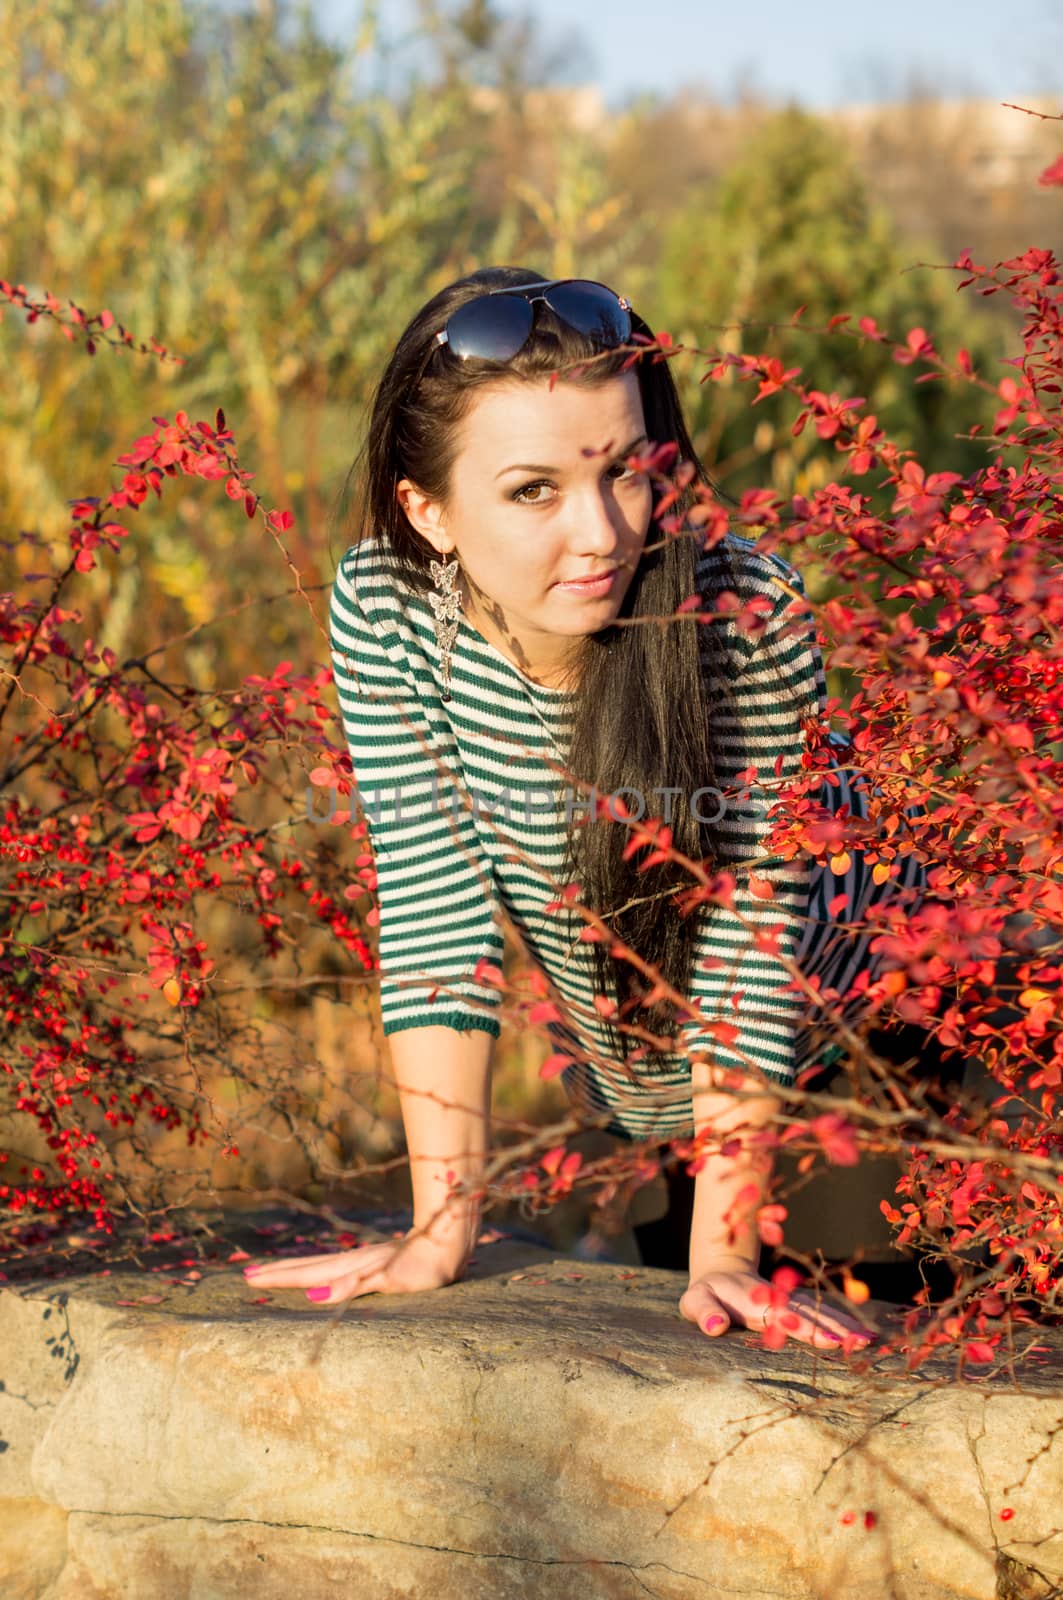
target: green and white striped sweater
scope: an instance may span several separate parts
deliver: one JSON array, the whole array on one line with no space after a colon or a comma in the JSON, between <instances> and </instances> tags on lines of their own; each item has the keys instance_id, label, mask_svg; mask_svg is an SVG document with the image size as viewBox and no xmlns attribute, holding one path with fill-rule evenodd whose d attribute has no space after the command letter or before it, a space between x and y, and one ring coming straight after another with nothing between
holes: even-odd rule
<instances>
[{"instance_id":1,"label":"green and white striped sweater","mask_svg":"<svg viewBox=\"0 0 1063 1600\"><path fill-rule=\"evenodd\" d=\"M606 1131L628 1138L689 1135L693 1130L689 1062L676 1052L620 1063L595 1008L591 946L577 937L584 923L568 909L545 911L560 895L566 816L585 814L586 801L547 764L564 765L573 694L534 683L461 617L451 657L451 700L444 702L433 615L428 599L394 577L374 537L352 544L338 565L329 613L332 667L358 795L369 823L379 907L380 997L384 1035L428 1023L499 1034L498 989L474 976L481 961L502 968L504 909L554 986L564 1020L547 1024L558 1048L573 1060L561 1079L571 1100L588 1112L611 1112ZM780 929L777 949L843 995L862 968L875 976L870 933L846 928L873 903L926 878L911 855L898 876L877 887L857 850L844 879L803 851L792 861L764 856L765 812L773 797L748 771L773 786L798 774L805 744L803 722L825 710L826 682L812 614L783 616L792 601L777 579L805 592L794 566L733 533L726 535L742 599L764 594L773 607L758 638L740 634L731 622L692 625L726 629L725 669L705 669L713 723L717 786L728 800L719 825L724 867L736 873L735 909L759 930ZM719 1063L789 1084L800 1067L832 1058L815 1040L808 1003L770 949L758 949L751 933L723 906L702 906L690 998L704 1019L731 1023L739 1032L728 1044L688 1020L675 1031ZM866 816L863 794L839 771L837 788L824 787L823 803ZM707 598L727 580L717 550L698 556L697 589ZM774 886L770 901L752 895L744 864L756 858L755 877ZM828 915L828 903L842 893L850 898L838 917ZM697 801L706 817L718 814L714 793ZM650 796L646 814L663 814L664 799ZM844 1012L853 1021L861 1009L856 996Z\"/></svg>"}]
</instances>

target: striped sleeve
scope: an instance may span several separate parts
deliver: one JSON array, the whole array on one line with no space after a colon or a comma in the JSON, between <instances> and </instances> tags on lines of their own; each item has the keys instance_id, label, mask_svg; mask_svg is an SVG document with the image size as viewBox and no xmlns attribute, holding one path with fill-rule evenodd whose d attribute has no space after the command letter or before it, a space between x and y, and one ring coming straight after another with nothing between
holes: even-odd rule
<instances>
[{"instance_id":1,"label":"striped sleeve","mask_svg":"<svg viewBox=\"0 0 1063 1600\"><path fill-rule=\"evenodd\" d=\"M329 631L333 674L356 787L367 821L374 862L379 913L380 999L384 1035L414 1026L443 1025L462 1031L478 1028L498 1038L499 991L475 981L471 975L482 958L501 968L504 948L494 870L486 858L470 811L460 804L461 765L444 717L436 718L433 733L428 710L434 690L428 680L419 691L410 653L402 641L394 603L388 604L385 578L370 569L364 582L360 565L356 594L350 562L354 546L340 562L330 598Z\"/></svg>"},{"instance_id":2,"label":"striped sleeve","mask_svg":"<svg viewBox=\"0 0 1063 1600\"><path fill-rule=\"evenodd\" d=\"M773 603L757 638L734 633L737 670L727 685L710 694L717 758L715 810L720 812L721 868L735 873L734 912L722 906L704 906L690 993L704 1020L728 1025L711 1033L688 1021L678 1029L686 1045L695 1044L719 1066L751 1073L760 1068L770 1081L791 1084L797 1069L796 1045L806 1003L779 958L796 960L807 917L812 859L802 851L791 861L765 853L764 839L773 825L766 815L780 786L800 774L805 746L804 718L817 719L826 704L826 682L812 614L807 608L787 613L796 602L776 581L780 577L804 597L804 584L797 570L776 555L766 556L747 543L744 566L750 592L764 595ZM751 878L762 893L752 893Z\"/></svg>"}]
</instances>

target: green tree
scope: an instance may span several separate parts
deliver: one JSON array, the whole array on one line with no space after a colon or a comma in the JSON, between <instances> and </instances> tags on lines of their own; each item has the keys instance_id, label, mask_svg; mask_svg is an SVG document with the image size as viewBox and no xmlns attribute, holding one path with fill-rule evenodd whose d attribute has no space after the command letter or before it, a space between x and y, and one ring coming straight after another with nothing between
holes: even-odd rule
<instances>
[{"instance_id":1,"label":"green tree","mask_svg":"<svg viewBox=\"0 0 1063 1600\"><path fill-rule=\"evenodd\" d=\"M342 49L323 41L308 10L264 3L253 11L227 12L216 1L28 0L0 62L0 276L38 297L48 291L153 339L182 361L121 361L102 342L94 358L74 360L51 322L30 325L9 310L0 409L0 523L39 530L46 542L65 540L71 493L105 493L121 469L110 465L168 405L208 416L222 404L266 500L294 511L289 549L307 584L331 581L336 555L325 538L331 499L358 447L365 400L399 330L425 296L478 261L490 238L472 181L490 135L490 120L475 108L471 82L429 49L425 74L389 89L376 80L398 47L382 35L374 5L367 5ZM118 577L93 574L90 597L105 613L100 641L123 653L216 617L239 574L246 594L263 594L262 548L231 505L188 487L174 505L142 512L142 538L124 551ZM204 686L248 668L265 639L275 650L300 649L292 631L302 608L274 608L265 627L239 619L199 634L189 647ZM289 577L275 551L272 590L284 589Z\"/></svg>"},{"instance_id":2,"label":"green tree","mask_svg":"<svg viewBox=\"0 0 1063 1600\"><path fill-rule=\"evenodd\" d=\"M972 470L984 457L983 447L955 437L992 406L967 387L959 394L944 380L916 383L922 368L898 365L888 347L837 330L830 336L806 331L846 312L874 318L884 333L902 339L911 327L923 327L943 353L965 345L981 373L999 377L993 365L1003 349L1000 329L956 300L954 277L928 269L907 270L911 257L888 213L872 204L863 180L832 128L793 106L769 118L755 132L718 185L698 187L664 228L659 272L647 303L652 320L685 344L775 355L823 392L861 397L901 445L915 448L928 469ZM784 493L813 489L836 473L837 455L809 429L796 440L789 430L796 406L784 393L751 407L753 388L732 378L702 384L705 362L680 356L674 367L694 424L695 442L730 491L765 485ZM789 325L801 306L800 325Z\"/></svg>"}]
</instances>

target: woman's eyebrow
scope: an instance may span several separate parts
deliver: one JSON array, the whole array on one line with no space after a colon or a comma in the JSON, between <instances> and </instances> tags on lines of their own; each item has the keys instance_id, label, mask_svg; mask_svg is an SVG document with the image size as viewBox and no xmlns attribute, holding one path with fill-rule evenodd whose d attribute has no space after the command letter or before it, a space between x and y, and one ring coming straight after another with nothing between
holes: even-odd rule
<instances>
[{"instance_id":1,"label":"woman's eyebrow","mask_svg":"<svg viewBox=\"0 0 1063 1600\"><path fill-rule=\"evenodd\" d=\"M530 472L551 473L558 474L561 469L550 465L523 463L515 463L501 469L496 475L496 479L508 472L519 470ZM629 456L641 442L648 436L643 432L622 449L612 453L618 456ZM604 451L600 454L608 453Z\"/></svg>"}]
</instances>

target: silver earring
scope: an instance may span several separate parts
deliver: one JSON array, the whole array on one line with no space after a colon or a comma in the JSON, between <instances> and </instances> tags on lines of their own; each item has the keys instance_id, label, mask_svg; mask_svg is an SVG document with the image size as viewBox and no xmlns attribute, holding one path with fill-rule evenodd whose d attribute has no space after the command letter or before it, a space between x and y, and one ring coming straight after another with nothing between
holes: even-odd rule
<instances>
[{"instance_id":1,"label":"silver earring","mask_svg":"<svg viewBox=\"0 0 1063 1600\"><path fill-rule=\"evenodd\" d=\"M451 562L430 560L430 569L434 587L429 596L435 619L435 631L437 644L440 649L443 685L442 701L451 700L450 688L451 648L457 635L461 601L460 592L454 586L460 563L456 558Z\"/></svg>"}]
</instances>

